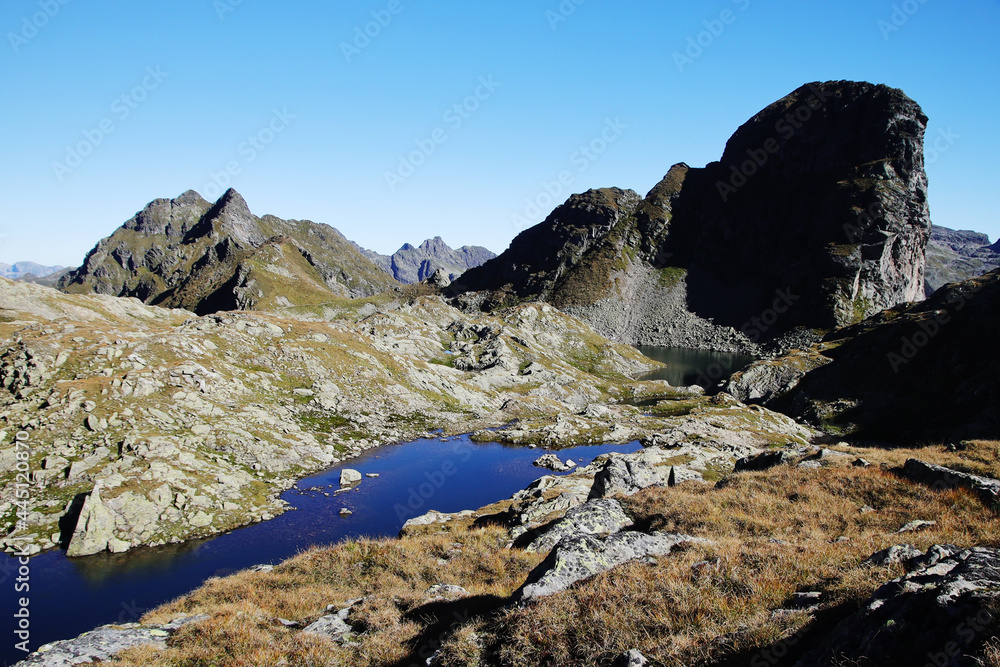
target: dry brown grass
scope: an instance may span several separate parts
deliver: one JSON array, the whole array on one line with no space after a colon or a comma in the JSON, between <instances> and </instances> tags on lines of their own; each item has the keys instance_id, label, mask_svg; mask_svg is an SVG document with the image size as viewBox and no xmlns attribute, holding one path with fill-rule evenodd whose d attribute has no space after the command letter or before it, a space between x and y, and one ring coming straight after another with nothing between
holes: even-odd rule
<instances>
[{"instance_id":1,"label":"dry brown grass","mask_svg":"<svg viewBox=\"0 0 1000 667\"><path fill-rule=\"evenodd\" d=\"M401 540L362 541L309 550L268 573L245 572L223 579L213 579L192 594L146 615L144 622L166 622L181 614L209 613L212 619L179 630L165 652L135 648L118 661L125 665L246 666L255 665L384 665L422 663L426 655L416 653L417 640L443 639L438 664L450 666L501 665L608 665L624 651L635 648L662 665L747 664L762 650L804 629L815 617L805 612L780 613L796 592L821 591L825 607L847 613L880 585L903 572L900 566L869 568L859 564L875 551L903 542L925 549L935 543L1000 546L1000 518L965 490L939 491L898 478L890 469L913 457L1000 478L1000 444L979 441L960 453L936 446L918 450L847 449L875 464L872 468L853 468L848 459L819 471L787 467L730 477L717 487L691 483L672 488L653 488L621 501L640 528L707 536L713 544L693 546L651 563L630 563L524 608L500 608L541 557L503 548L508 535L498 528L406 537ZM328 603L339 607L362 595L370 598L353 611L350 621L360 632L355 646L341 647L282 626L278 617L308 623L323 614ZM425 593L436 582L463 585L485 608L464 617L458 627L440 626ZM993 639L980 657L982 666L1000 667L1000 640ZM930 530L899 535L894 532L913 519L938 521Z\"/></svg>"},{"instance_id":2,"label":"dry brown grass","mask_svg":"<svg viewBox=\"0 0 1000 667\"><path fill-rule=\"evenodd\" d=\"M405 540L356 541L328 548L313 548L267 573L245 571L226 578L211 580L191 594L146 614L143 623L164 623L183 614L211 614L211 619L184 627L171 638L168 650L157 652L139 648L120 655L119 665L178 665L226 667L272 665L386 665L408 657L411 643L427 626L419 619L409 619L406 615L429 601L425 591L437 582L464 586L472 596L508 597L541 557L502 547L508 539L505 532L494 528L455 535L423 536ZM354 610L350 621L365 630L354 646L342 648L323 638L311 637L281 625L280 618L308 623L325 614L327 605L345 606L349 600L365 596L370 598Z\"/></svg>"},{"instance_id":3,"label":"dry brown grass","mask_svg":"<svg viewBox=\"0 0 1000 667\"><path fill-rule=\"evenodd\" d=\"M1000 518L988 511L976 497L962 490L939 492L906 481L879 467L863 469L846 466L811 470L783 467L768 472L731 476L720 489L694 484L648 490L622 502L638 524L649 529L688 533L713 539L715 545L694 547L651 565L635 563L619 568L525 609L513 611L492 628L497 661L511 665L603 665L633 647L663 665L707 664L738 656L745 658L802 628L811 618L803 613L774 615L796 592L822 591L824 605L853 608L887 580L902 573L901 568L861 568L860 563L872 553L898 543L911 543L923 550L935 543L1000 546ZM923 532L900 535L894 532L913 519L937 520L937 526Z\"/></svg>"}]
</instances>

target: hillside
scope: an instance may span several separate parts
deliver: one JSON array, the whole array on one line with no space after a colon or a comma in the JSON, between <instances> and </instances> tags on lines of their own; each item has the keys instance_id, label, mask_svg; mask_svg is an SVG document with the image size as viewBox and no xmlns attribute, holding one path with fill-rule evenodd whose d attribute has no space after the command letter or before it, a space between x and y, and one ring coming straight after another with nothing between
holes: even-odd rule
<instances>
[{"instance_id":1,"label":"hillside","mask_svg":"<svg viewBox=\"0 0 1000 667\"><path fill-rule=\"evenodd\" d=\"M192 539L271 517L284 509L275 498L298 478L378 445L408 441L435 431L463 433L533 415L545 421L634 394L632 375L659 366L631 348L608 342L581 323L545 305L522 306L489 316L466 316L420 287L367 299L331 298L321 309L296 319L241 311L198 317L188 311L146 306L136 299L96 295L68 295L40 286L0 279L0 529L10 550L15 537L27 539L36 551L62 545L74 556ZM31 512L19 517L15 511L15 432L23 429L32 437L31 469L37 471ZM597 438L615 431L616 418L610 414L587 422ZM637 422L638 434L661 426L656 420L645 423L636 408L621 423ZM650 394L673 391L655 382L639 384ZM555 443L579 436L577 430L554 434Z\"/></svg>"},{"instance_id":2,"label":"hillside","mask_svg":"<svg viewBox=\"0 0 1000 667\"><path fill-rule=\"evenodd\" d=\"M191 190L173 200L157 199L92 249L81 266L59 282L59 289L72 294L93 293L136 297L148 304L187 309L200 315L225 310L317 305L336 297L366 297L400 285L359 252L356 247L332 227L308 221L285 220L269 215L258 217L252 214L243 198L234 190L229 190L213 205Z\"/></svg>"},{"instance_id":3,"label":"hillside","mask_svg":"<svg viewBox=\"0 0 1000 667\"><path fill-rule=\"evenodd\" d=\"M972 231L960 231L934 226L926 252L926 295L929 296L946 284L956 282L979 276L1000 267L1000 242L991 246L987 235Z\"/></svg>"},{"instance_id":4,"label":"hillside","mask_svg":"<svg viewBox=\"0 0 1000 667\"><path fill-rule=\"evenodd\" d=\"M917 442L955 442L964 438L993 437L1000 432L1000 388L997 384L1000 362L988 341L995 340L1000 308L1000 269L988 274L942 287L924 302L905 304L885 311L861 323L830 333L818 344L777 359L761 361L731 378L727 391L744 400L761 403L835 433L896 443Z\"/></svg>"}]
</instances>

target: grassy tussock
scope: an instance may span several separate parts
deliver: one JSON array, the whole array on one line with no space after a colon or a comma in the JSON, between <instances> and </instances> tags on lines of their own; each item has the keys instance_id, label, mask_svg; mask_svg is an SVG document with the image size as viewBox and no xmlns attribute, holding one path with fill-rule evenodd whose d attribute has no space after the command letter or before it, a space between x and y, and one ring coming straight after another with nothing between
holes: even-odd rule
<instances>
[{"instance_id":1,"label":"grassy tussock","mask_svg":"<svg viewBox=\"0 0 1000 667\"><path fill-rule=\"evenodd\" d=\"M405 615L428 602L427 589L438 582L463 586L473 596L508 597L540 560L540 556L503 548L508 538L503 531L493 528L456 535L425 536L404 540L363 540L326 548L312 548L267 573L245 571L229 577L212 579L192 594L150 612L141 621L145 623L164 623L182 614L210 614L212 619L183 628L172 637L168 651L154 652L142 648L122 653L117 664L139 667L143 665L179 665L227 667L288 664L293 665L385 665L404 658L411 652L409 644L425 627ZM370 597L353 611L350 622L364 629L355 646L339 647L324 638L310 637L281 624L279 618L299 621L304 625L324 615L328 604L343 608L349 600L366 596Z\"/></svg>"}]
</instances>

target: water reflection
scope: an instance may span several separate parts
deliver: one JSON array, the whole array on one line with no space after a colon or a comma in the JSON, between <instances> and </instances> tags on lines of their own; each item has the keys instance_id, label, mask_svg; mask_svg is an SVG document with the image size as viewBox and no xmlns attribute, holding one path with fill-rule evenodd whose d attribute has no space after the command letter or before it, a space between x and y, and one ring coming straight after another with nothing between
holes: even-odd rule
<instances>
[{"instance_id":1,"label":"water reflection","mask_svg":"<svg viewBox=\"0 0 1000 667\"><path fill-rule=\"evenodd\" d=\"M62 551L47 552L31 558L31 648L53 640L69 638L102 624L136 621L146 611L195 589L210 577L221 576L259 564L276 564L312 546L334 543L349 538L395 536L406 519L434 510L452 512L484 506L513 494L547 472L531 465L543 450L471 442L468 437L426 440L376 449L332 469L305 479L281 496L295 508L269 521L255 524L212 538L154 548L140 548L121 554L102 554L69 560ZM559 456L584 463L607 451L638 451L639 443L618 446L583 446L561 450ZM0 617L10 619L17 605L12 576L0 583ZM375 478L365 477L358 487L339 495L339 478L342 467L379 475ZM25 656L8 643L0 643L0 663L9 664ZM0 554L0 572L17 572L16 559ZM352 516L340 517L342 507L353 511Z\"/></svg>"},{"instance_id":2,"label":"water reflection","mask_svg":"<svg viewBox=\"0 0 1000 667\"><path fill-rule=\"evenodd\" d=\"M707 389L711 388L756 360L754 356L743 354L681 348L646 346L637 346L638 350L647 357L666 364L666 367L643 376L642 380L664 380L675 386L688 386L697 385Z\"/></svg>"}]
</instances>

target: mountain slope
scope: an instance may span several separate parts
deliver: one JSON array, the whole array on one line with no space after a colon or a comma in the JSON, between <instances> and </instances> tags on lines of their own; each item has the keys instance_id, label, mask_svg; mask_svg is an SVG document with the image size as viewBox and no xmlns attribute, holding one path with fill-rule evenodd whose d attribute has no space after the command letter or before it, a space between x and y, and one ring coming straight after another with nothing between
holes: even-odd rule
<instances>
[{"instance_id":1,"label":"mountain slope","mask_svg":"<svg viewBox=\"0 0 1000 667\"><path fill-rule=\"evenodd\" d=\"M958 231L934 225L927 249L925 279L926 293L928 297L945 284L961 281L984 274L1000 266L1000 242L991 246L987 235L972 231Z\"/></svg>"},{"instance_id":2,"label":"mountain slope","mask_svg":"<svg viewBox=\"0 0 1000 667\"><path fill-rule=\"evenodd\" d=\"M463 246L457 249L451 249L439 236L425 241L417 247L405 244L391 256L383 255L370 250L360 249L363 254L400 282L410 284L421 282L435 273L439 268L444 270L449 280L453 280L469 269L480 265L497 256L492 252L480 246Z\"/></svg>"},{"instance_id":3,"label":"mountain slope","mask_svg":"<svg viewBox=\"0 0 1000 667\"><path fill-rule=\"evenodd\" d=\"M309 221L285 220L269 215L258 217L252 214L243 198L234 190L229 190L213 205L191 190L172 200L160 199L151 203L90 252L81 267L59 282L59 287L69 293L96 293L136 297L149 304L189 309L200 314L233 309L257 309L277 305L313 305L337 297L369 296L399 285L372 263L334 228Z\"/></svg>"},{"instance_id":4,"label":"mountain slope","mask_svg":"<svg viewBox=\"0 0 1000 667\"><path fill-rule=\"evenodd\" d=\"M798 328L827 329L849 324L899 302L922 298L924 251L930 231L923 160L923 135L927 121L919 106L900 91L867 83L837 81L805 85L745 122L728 143L722 160L697 170L678 163L644 199L629 190L604 189L573 196L541 224L520 234L503 255L465 274L452 289L463 304L490 308L517 300L542 299L569 310L615 341L729 349L775 340Z\"/></svg>"},{"instance_id":5,"label":"mountain slope","mask_svg":"<svg viewBox=\"0 0 1000 667\"><path fill-rule=\"evenodd\" d=\"M810 350L798 351L778 359L759 362L733 377L728 392L749 401L748 389L769 384L769 378L781 378L782 388L758 394L763 404L833 432L898 443L952 442L966 438L995 438L1000 429L1000 387L995 379L1000 375L1000 360L990 347L1000 323L1000 269L990 273L941 288L924 302L907 304L883 312L863 322L832 333Z\"/></svg>"}]
</instances>

